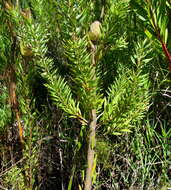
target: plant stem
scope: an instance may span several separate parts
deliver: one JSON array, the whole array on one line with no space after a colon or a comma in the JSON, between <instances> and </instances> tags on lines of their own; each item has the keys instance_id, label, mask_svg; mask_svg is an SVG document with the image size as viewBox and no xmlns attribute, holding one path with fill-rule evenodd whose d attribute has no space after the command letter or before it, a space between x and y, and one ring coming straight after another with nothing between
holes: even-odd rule
<instances>
[{"instance_id":1,"label":"plant stem","mask_svg":"<svg viewBox=\"0 0 171 190\"><path fill-rule=\"evenodd\" d=\"M8 87L9 95L9 99L11 107L12 112L16 114L15 115L18 125L18 132L21 144L25 143L24 142L23 137L23 131L21 123L20 115L19 106L18 98L16 93L17 87L17 83L15 65L15 60L17 48L17 38L13 28L13 26L11 22L8 22L8 25L9 31L12 37L11 53L10 57L10 61L8 65L6 73L7 77Z\"/></svg>"},{"instance_id":2,"label":"plant stem","mask_svg":"<svg viewBox=\"0 0 171 190\"><path fill-rule=\"evenodd\" d=\"M88 145L87 162L87 167L86 174L85 185L84 190L91 190L92 184L93 168L94 164L95 150L94 152L95 142L95 134L97 119L96 114L96 110L94 109L92 110L91 111L90 121L89 130L89 134Z\"/></svg>"}]
</instances>

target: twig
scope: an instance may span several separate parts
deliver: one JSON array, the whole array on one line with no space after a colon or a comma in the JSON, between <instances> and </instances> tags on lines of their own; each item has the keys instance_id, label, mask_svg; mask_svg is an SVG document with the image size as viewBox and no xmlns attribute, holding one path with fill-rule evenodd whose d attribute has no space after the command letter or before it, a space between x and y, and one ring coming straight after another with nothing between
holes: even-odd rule
<instances>
[{"instance_id":1,"label":"twig","mask_svg":"<svg viewBox=\"0 0 171 190\"><path fill-rule=\"evenodd\" d=\"M4 187L0 185L0 188L3 190L7 190L9 189L5 188Z\"/></svg>"},{"instance_id":2,"label":"twig","mask_svg":"<svg viewBox=\"0 0 171 190\"><path fill-rule=\"evenodd\" d=\"M21 159L14 164L10 167L5 170L1 173L0 172L0 177L2 177L4 175L11 169L19 163L23 161L25 159L23 158Z\"/></svg>"}]
</instances>

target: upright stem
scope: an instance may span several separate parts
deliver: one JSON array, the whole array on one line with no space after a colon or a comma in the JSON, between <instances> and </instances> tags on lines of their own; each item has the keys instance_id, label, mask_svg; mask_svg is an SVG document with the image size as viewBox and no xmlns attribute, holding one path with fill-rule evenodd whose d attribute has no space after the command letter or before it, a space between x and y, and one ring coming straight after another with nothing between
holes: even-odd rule
<instances>
[{"instance_id":1,"label":"upright stem","mask_svg":"<svg viewBox=\"0 0 171 190\"><path fill-rule=\"evenodd\" d=\"M24 142L23 137L23 131L21 123L20 115L19 110L19 105L18 98L16 93L17 87L15 65L14 67L15 63L16 50L17 38L15 32L13 31L13 27L11 23L12 22L8 22L8 25L9 29L12 39L13 42L11 46L11 54L10 61L9 63L7 72L8 82L9 96L11 108L13 112L15 115L17 121L18 127L18 132L20 140L20 141L23 145Z\"/></svg>"},{"instance_id":2,"label":"upright stem","mask_svg":"<svg viewBox=\"0 0 171 190\"><path fill-rule=\"evenodd\" d=\"M96 112L96 110L94 109L92 110L91 111L90 122L89 127L89 131L88 146L87 163L86 177L85 182L84 190L91 190L92 185L93 169L95 162L94 164L95 152L94 150L95 146L95 141L96 141L95 137L96 131L95 133L97 121Z\"/></svg>"}]
</instances>

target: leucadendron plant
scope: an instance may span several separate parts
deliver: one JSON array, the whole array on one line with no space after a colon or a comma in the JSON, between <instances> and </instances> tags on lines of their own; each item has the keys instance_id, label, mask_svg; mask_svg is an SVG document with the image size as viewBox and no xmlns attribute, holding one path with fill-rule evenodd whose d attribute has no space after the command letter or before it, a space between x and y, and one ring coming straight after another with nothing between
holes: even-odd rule
<instances>
[{"instance_id":1,"label":"leucadendron plant","mask_svg":"<svg viewBox=\"0 0 171 190\"><path fill-rule=\"evenodd\" d=\"M32 36L34 46L32 46L35 53L33 61L37 66L41 67L41 75L47 81L46 86L48 89L52 99L57 106L71 118L77 119L79 123L80 136L76 148L76 155L77 159L81 148L88 152L85 164L85 175L82 176L83 184L79 184L79 189L90 190L95 182L96 170L96 155L95 151L96 143L96 136L99 126L103 133L113 135L119 135L125 132L130 132L137 122L141 120L148 109L149 99L148 88L149 90L148 75L142 72L144 65L151 59L147 59L145 55L141 54L142 49L148 48L148 42L143 43L141 42L137 44L135 54L129 57L133 60L134 69L122 67L114 80L108 85L108 89L103 89L103 84L106 79L103 75L103 70L108 69L102 64L113 64L104 60L108 53L126 49L127 45L124 32L118 28L118 24L117 19L123 19L127 16L128 8L125 11L124 8L128 6L129 1L119 2L114 3L109 2L106 13L102 13L105 5L101 4L101 15L91 14L95 4L91 2L80 1L78 2L72 1L68 2L66 1L62 3L58 2L54 4L58 9L58 27L57 32L62 43L63 53L67 59L65 63L68 68L68 72L65 77L60 75L59 69L54 69L53 59L47 57L47 53L48 49L46 45L50 34L44 23L38 23L33 19L32 23L25 32L26 35ZM102 33L101 38L96 41L91 41L88 35L91 23L96 19L101 20L101 27ZM74 163L68 189L72 188L73 179L76 174L76 161ZM39 1L39 18L43 17L44 11L43 1ZM115 19L116 24L111 25L112 19ZM81 143L85 142L86 146ZM47 19L45 23L49 23Z\"/></svg>"}]
</instances>

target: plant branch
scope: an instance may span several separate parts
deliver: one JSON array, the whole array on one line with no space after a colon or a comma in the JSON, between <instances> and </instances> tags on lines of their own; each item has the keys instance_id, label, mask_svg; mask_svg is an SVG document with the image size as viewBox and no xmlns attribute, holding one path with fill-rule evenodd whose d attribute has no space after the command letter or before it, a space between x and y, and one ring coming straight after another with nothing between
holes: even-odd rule
<instances>
[{"instance_id":1,"label":"plant branch","mask_svg":"<svg viewBox=\"0 0 171 190\"><path fill-rule=\"evenodd\" d=\"M95 134L96 126L97 122L96 111L94 108L92 111L91 109L90 123L89 128L89 132L88 147L87 162L88 166L87 167L86 174L85 185L84 190L91 190L92 184L93 170L95 162L95 150L94 152L95 144Z\"/></svg>"}]
</instances>

